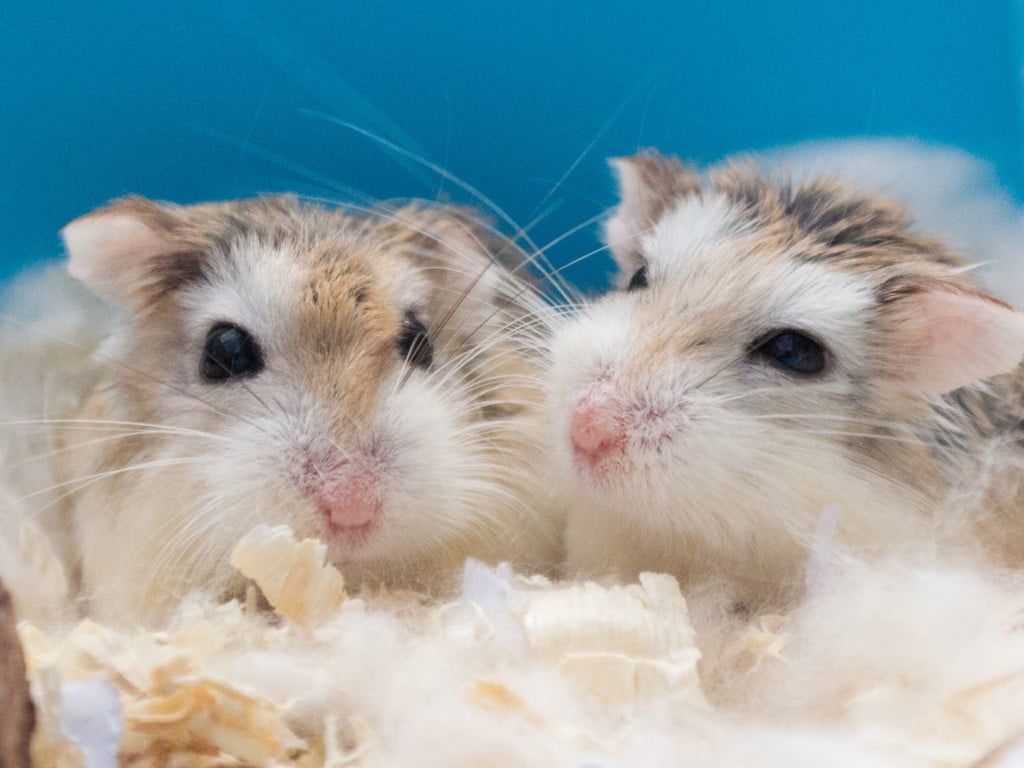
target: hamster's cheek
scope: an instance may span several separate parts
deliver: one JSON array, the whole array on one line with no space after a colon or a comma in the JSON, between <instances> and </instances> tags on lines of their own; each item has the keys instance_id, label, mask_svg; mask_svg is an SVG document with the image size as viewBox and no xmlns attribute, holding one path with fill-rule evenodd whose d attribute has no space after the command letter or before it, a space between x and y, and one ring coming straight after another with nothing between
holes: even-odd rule
<instances>
[{"instance_id":1,"label":"hamster's cheek","mask_svg":"<svg viewBox=\"0 0 1024 768\"><path fill-rule=\"evenodd\" d=\"M297 442L277 419L235 419L222 433L221 437L208 453L195 465L195 470L203 479L209 495L219 509L240 509L239 515L252 523L287 524L301 527L301 511L308 502L300 497L290 479L290 462L295 455Z\"/></svg>"},{"instance_id":2,"label":"hamster's cheek","mask_svg":"<svg viewBox=\"0 0 1024 768\"><path fill-rule=\"evenodd\" d=\"M384 387L372 419L371 432L375 450L382 458L383 515L379 533L381 544L396 554L403 554L446 541L450 530L470 523L468 490L486 467L480 439L485 436L483 430L468 418L469 400L462 402L454 395L460 387L458 381L439 386L424 375L413 374L399 387Z\"/></svg>"}]
</instances>

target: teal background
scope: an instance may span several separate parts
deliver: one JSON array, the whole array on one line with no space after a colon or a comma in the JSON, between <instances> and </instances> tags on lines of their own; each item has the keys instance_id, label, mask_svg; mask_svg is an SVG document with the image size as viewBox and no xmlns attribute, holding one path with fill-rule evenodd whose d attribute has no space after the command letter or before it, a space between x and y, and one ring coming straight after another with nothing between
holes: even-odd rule
<instances>
[{"instance_id":1,"label":"teal background","mask_svg":"<svg viewBox=\"0 0 1024 768\"><path fill-rule=\"evenodd\" d=\"M532 231L541 244L596 215L615 199L604 158L651 144L705 163L731 152L814 138L859 135L915 136L959 146L993 162L1003 183L1020 199L1024 186L1022 155L1020 9L1015 2L867 0L856 2L532 2L324 2L1 3L0 106L0 276L60 252L56 232L64 222L115 196L134 192L181 203L288 190L347 199L353 191L376 198L443 195L468 202L462 190L322 115L353 123L437 163L485 193L521 224L547 212ZM552 258L562 262L597 246L594 226L557 244ZM566 273L584 286L600 285L609 264L598 257Z\"/></svg>"}]
</instances>

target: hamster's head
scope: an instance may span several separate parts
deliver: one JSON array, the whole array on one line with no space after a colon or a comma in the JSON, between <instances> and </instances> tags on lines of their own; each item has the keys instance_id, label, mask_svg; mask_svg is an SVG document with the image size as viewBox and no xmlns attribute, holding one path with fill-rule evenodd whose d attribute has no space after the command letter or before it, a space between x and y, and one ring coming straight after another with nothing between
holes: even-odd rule
<instances>
[{"instance_id":1,"label":"hamster's head","mask_svg":"<svg viewBox=\"0 0 1024 768\"><path fill-rule=\"evenodd\" d=\"M924 452L914 426L934 400L951 391L1014 368L1024 353L1024 316L977 291L964 276L964 267L939 244L912 234L900 206L824 180L797 187L762 177L753 166L729 164L702 176L676 160L647 152L612 162L619 178L621 201L606 224L605 237L619 267L617 289L590 304L558 332L552 344L549 390L550 427L558 460L585 507L610 509L637 529L690 536L746 552L772 530L812 527L826 504L872 504L871 490L914 496L927 478L915 473Z\"/></svg>"},{"instance_id":2,"label":"hamster's head","mask_svg":"<svg viewBox=\"0 0 1024 768\"><path fill-rule=\"evenodd\" d=\"M529 402L530 346L514 330L533 294L491 255L498 241L467 212L457 208L409 206L357 214L298 202L291 197L269 197L238 202L180 207L134 198L121 200L72 222L63 231L71 272L126 316L102 350L108 378L97 390L105 420L136 425L138 433L109 449L108 465L145 468L136 474L121 471L121 484L149 484L148 493L160 509L170 500L190 513L187 521L151 521L151 531L176 558L189 549L223 561L241 535L258 523L288 523L300 537L313 535L327 544L330 559L349 573L374 573L384 578L493 527L521 479L525 441L516 424Z\"/></svg>"}]
</instances>

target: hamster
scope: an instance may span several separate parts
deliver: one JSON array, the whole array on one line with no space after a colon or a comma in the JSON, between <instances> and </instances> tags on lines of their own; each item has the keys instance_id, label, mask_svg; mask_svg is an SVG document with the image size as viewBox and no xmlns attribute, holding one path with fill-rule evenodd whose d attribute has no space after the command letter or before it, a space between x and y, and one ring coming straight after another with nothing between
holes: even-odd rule
<instances>
[{"instance_id":1,"label":"hamster","mask_svg":"<svg viewBox=\"0 0 1024 768\"><path fill-rule=\"evenodd\" d=\"M516 272L515 253L468 212L455 207L416 205L358 213L276 197L179 207L132 196L74 220L62 230L70 273L118 312L91 361L91 386L73 415L72 428L61 431L60 486L67 490L62 511L72 586L90 615L110 621L152 622L193 588L230 596L245 588L228 562L235 543L256 524L288 524L299 537L317 537L352 587L375 582L438 590L466 556L509 559L523 569L539 569L558 560L559 527L526 502L533 487L539 395L536 378L544 303ZM506 253L504 265L491 254Z\"/></svg>"},{"instance_id":2,"label":"hamster","mask_svg":"<svg viewBox=\"0 0 1024 768\"><path fill-rule=\"evenodd\" d=\"M547 379L551 464L565 480L569 511L566 566L570 574L634 577L642 570L665 570L688 582L725 579L750 600L773 600L798 587L818 522L834 517L842 545L873 553L920 535L976 467L969 462L983 418L973 411L993 412L972 388L985 379L1014 371L1024 354L1024 315L974 288L961 262L941 244L912 233L900 205L824 179L797 186L763 177L752 164L728 163L702 176L677 160L647 151L614 162L622 199L605 224L605 237L619 268L617 289L585 306L553 335ZM989 435L1020 439L1020 391L997 398L1007 412ZM1007 510L1020 530L1020 498L1012 498Z\"/></svg>"},{"instance_id":3,"label":"hamster","mask_svg":"<svg viewBox=\"0 0 1024 768\"><path fill-rule=\"evenodd\" d=\"M84 429L92 437L110 437L112 432L93 425L67 424L95 383L94 368L89 361L111 319L111 310L85 291L80 283L69 276L63 265L48 264L22 273L0 292L0 583L5 583L15 600L17 615L43 625L59 619L67 612L69 591L65 563L71 562L68 537L60 534L67 527L60 510L65 493L56 467L67 454L60 437L70 429Z\"/></svg>"}]
</instances>

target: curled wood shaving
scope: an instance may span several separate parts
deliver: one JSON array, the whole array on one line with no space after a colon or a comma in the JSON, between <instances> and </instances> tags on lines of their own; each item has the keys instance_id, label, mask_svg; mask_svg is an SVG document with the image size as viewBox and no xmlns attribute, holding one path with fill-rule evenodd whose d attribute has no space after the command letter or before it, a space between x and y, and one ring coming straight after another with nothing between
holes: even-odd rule
<instances>
[{"instance_id":1,"label":"curled wood shaving","mask_svg":"<svg viewBox=\"0 0 1024 768\"><path fill-rule=\"evenodd\" d=\"M277 613L307 629L322 625L337 614L346 596L343 577L332 565L325 564L326 548L321 542L307 539L297 543L288 526L259 526L241 540L232 553L231 564L257 584Z\"/></svg>"}]
</instances>

